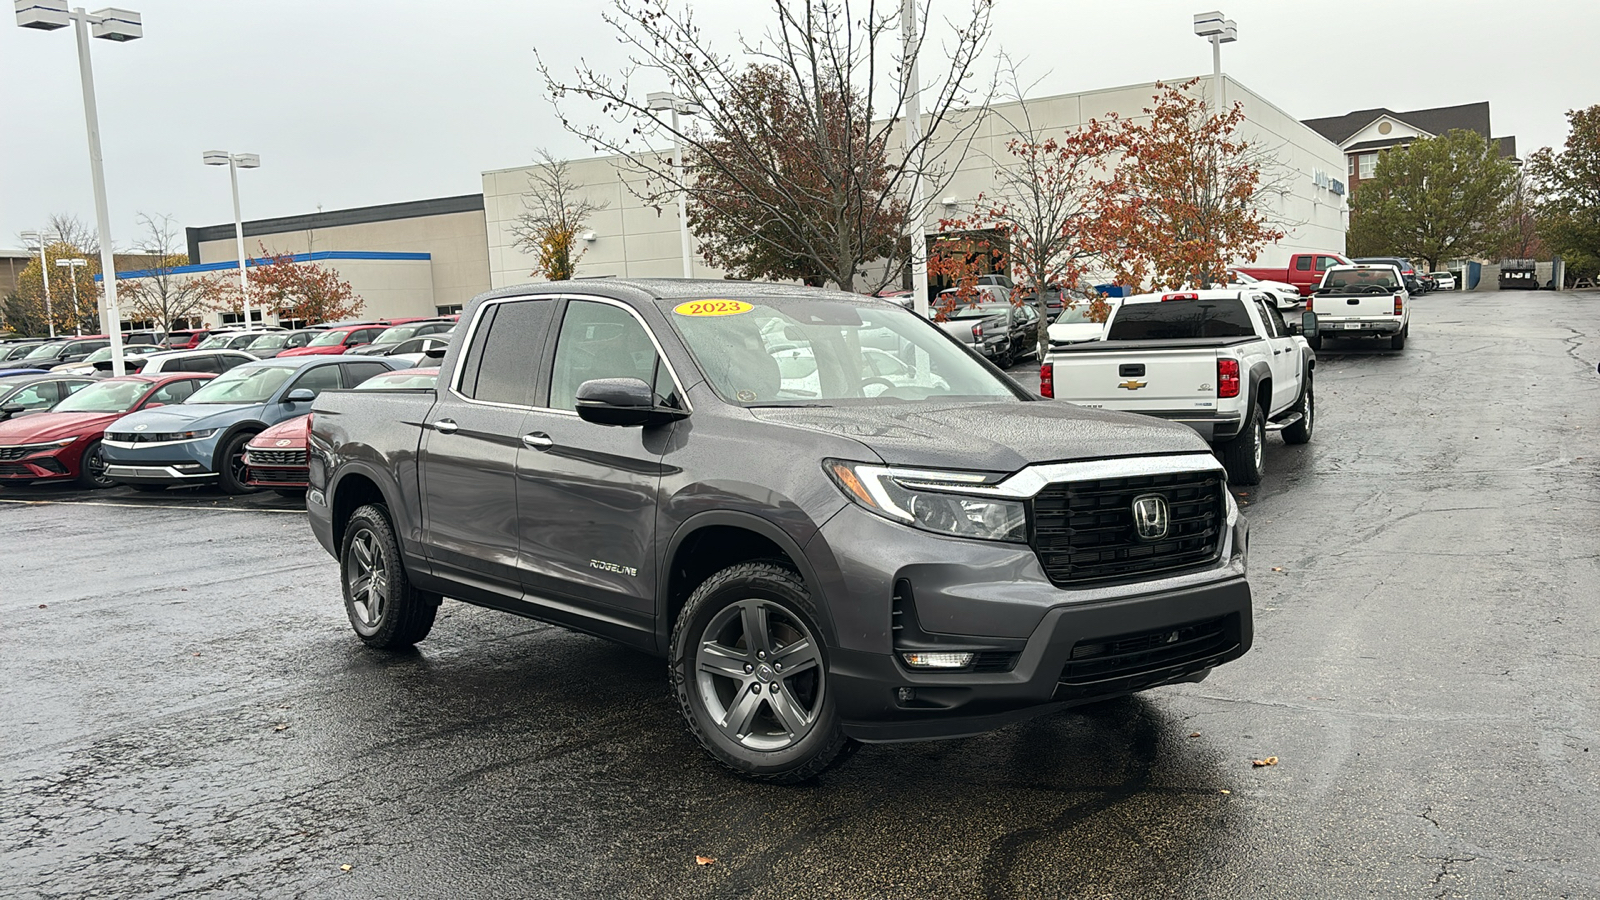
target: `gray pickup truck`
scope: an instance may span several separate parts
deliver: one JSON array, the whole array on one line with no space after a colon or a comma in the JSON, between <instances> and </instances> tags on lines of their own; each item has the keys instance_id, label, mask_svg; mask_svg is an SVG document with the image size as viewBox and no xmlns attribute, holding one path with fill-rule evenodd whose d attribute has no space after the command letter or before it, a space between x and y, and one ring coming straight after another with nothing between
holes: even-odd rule
<instances>
[{"instance_id":1,"label":"gray pickup truck","mask_svg":"<svg viewBox=\"0 0 1600 900\"><path fill-rule=\"evenodd\" d=\"M509 288L479 297L467 308L434 390L322 393L314 408L307 507L314 534L339 563L347 617L360 639L377 648L404 648L426 637L444 596L569 627L666 657L674 693L690 730L713 757L745 777L781 783L809 778L846 757L857 744L973 735L1032 715L1202 677L1250 648L1253 616L1246 574L1247 527L1205 442L1184 426L1050 401L1027 392L921 318L890 303L838 292L725 282L597 280ZM906 377L885 378L873 364L884 354L906 365ZM785 373L779 361L804 350L805 373Z\"/></svg>"}]
</instances>

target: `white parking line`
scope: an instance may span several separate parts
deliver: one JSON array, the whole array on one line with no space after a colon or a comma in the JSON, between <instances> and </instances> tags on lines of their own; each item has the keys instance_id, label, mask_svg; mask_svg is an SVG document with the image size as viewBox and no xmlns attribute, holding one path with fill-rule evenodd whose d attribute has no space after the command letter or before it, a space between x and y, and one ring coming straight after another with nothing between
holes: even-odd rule
<instances>
[{"instance_id":1,"label":"white parking line","mask_svg":"<svg viewBox=\"0 0 1600 900\"><path fill-rule=\"evenodd\" d=\"M6 503L22 505L84 505L121 508L150 509L169 509L232 512L258 512L304 514L305 510L297 509L246 508L179 506L159 503L139 504L92 501L9 499L0 498L0 503Z\"/></svg>"}]
</instances>

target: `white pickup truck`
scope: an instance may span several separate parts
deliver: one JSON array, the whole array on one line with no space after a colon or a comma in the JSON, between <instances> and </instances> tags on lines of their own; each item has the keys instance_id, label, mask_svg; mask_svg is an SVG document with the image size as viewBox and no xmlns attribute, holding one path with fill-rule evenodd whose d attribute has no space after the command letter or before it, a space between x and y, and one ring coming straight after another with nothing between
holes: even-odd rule
<instances>
[{"instance_id":1,"label":"white pickup truck","mask_svg":"<svg viewBox=\"0 0 1600 900\"><path fill-rule=\"evenodd\" d=\"M1286 322L1265 292L1221 289L1141 295L1127 298L1112 312L1102 341L1054 346L1040 373L1042 393L1084 406L1140 413L1189 425L1214 446L1233 484L1256 484L1261 480L1266 432L1281 431L1287 443L1309 442L1314 424L1313 375L1316 355L1307 340L1317 335L1317 316L1304 312L1298 322Z\"/></svg>"},{"instance_id":2,"label":"white pickup truck","mask_svg":"<svg viewBox=\"0 0 1600 900\"><path fill-rule=\"evenodd\" d=\"M1388 264L1358 264L1328 268L1313 295L1306 302L1306 309L1316 312L1319 333L1310 339L1311 347L1319 350L1323 339L1363 337L1387 339L1392 350L1402 350L1408 337L1410 297L1399 270Z\"/></svg>"}]
</instances>

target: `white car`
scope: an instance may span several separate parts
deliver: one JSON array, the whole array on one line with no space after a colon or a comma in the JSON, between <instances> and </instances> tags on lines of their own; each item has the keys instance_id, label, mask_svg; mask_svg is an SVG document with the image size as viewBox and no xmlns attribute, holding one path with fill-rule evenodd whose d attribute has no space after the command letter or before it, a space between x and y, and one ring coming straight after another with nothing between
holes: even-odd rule
<instances>
[{"instance_id":1,"label":"white car","mask_svg":"<svg viewBox=\"0 0 1600 900\"><path fill-rule=\"evenodd\" d=\"M198 349L149 352L136 348L123 348L126 373L148 375L181 371L196 372L222 373L244 363L256 361L257 357L245 351L221 349L202 350ZM101 348L79 363L57 368L67 374L110 373L113 369L110 348Z\"/></svg>"},{"instance_id":2,"label":"white car","mask_svg":"<svg viewBox=\"0 0 1600 900\"><path fill-rule=\"evenodd\" d=\"M1048 328L1051 347L1100 340L1104 335L1104 322L1095 322L1089 318L1090 304L1086 301L1078 301L1075 305L1062 311L1057 318ZM1116 309L1119 299L1107 299L1106 302L1112 312Z\"/></svg>"},{"instance_id":3,"label":"white car","mask_svg":"<svg viewBox=\"0 0 1600 900\"><path fill-rule=\"evenodd\" d=\"M887 390L903 387L920 388L947 391L950 387L944 379L936 375L921 373L889 352L869 347L862 347L862 395L868 397L875 397ZM771 354L778 364L781 378L780 396L795 398L815 397L820 395L820 379L812 349L808 346L791 346L770 350Z\"/></svg>"},{"instance_id":4,"label":"white car","mask_svg":"<svg viewBox=\"0 0 1600 900\"><path fill-rule=\"evenodd\" d=\"M1229 270L1229 276L1231 280L1228 287L1240 290L1250 290L1263 292L1269 295L1278 309L1288 309L1299 305L1302 299L1299 291L1295 286L1283 282L1262 280L1238 270Z\"/></svg>"},{"instance_id":5,"label":"white car","mask_svg":"<svg viewBox=\"0 0 1600 900\"><path fill-rule=\"evenodd\" d=\"M1440 271L1432 273L1436 290L1455 290L1457 287L1457 282L1455 276L1450 271Z\"/></svg>"}]
</instances>

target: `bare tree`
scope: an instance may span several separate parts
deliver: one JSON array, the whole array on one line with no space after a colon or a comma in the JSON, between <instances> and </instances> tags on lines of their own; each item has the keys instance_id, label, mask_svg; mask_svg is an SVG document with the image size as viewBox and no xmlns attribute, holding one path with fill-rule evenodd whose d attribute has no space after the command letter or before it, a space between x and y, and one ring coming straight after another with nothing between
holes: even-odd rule
<instances>
[{"instance_id":1,"label":"bare tree","mask_svg":"<svg viewBox=\"0 0 1600 900\"><path fill-rule=\"evenodd\" d=\"M529 192L523 195L524 210L512 225L514 245L534 255L536 273L551 281L571 279L585 250L578 246L580 232L592 214L605 208L607 204L593 202L583 195L582 187L571 179L568 163L552 156L547 150L537 149L539 165L529 176Z\"/></svg>"},{"instance_id":2,"label":"bare tree","mask_svg":"<svg viewBox=\"0 0 1600 900\"><path fill-rule=\"evenodd\" d=\"M138 218L143 231L134 249L148 257L145 270L149 274L122 283L121 290L127 299L129 319L152 319L163 332L170 332L175 322L198 319L211 305L213 290L211 279L173 271L190 263L186 253L179 252L176 227L171 216L160 214L154 216L140 212Z\"/></svg>"},{"instance_id":3,"label":"bare tree","mask_svg":"<svg viewBox=\"0 0 1600 900\"><path fill-rule=\"evenodd\" d=\"M741 38L738 59L713 47L687 10L668 0L616 0L604 16L630 54L630 62L617 75L582 65L571 80L557 79L541 59L540 67L564 125L599 151L617 154L623 170L639 177L629 190L658 209L685 193L691 205L733 212L718 238L726 245L731 234L768 253L802 259L843 289L854 290L865 263L888 259L877 287L899 277L911 243L881 240L885 215L904 227L924 220L929 202L906 203L914 178L939 181L949 165L958 164L981 117L961 114L973 104L972 81L989 36L991 0L970 0L938 56L941 73L930 90L912 83L905 55L920 52L927 30L908 43L899 28L900 0L770 0L774 22L759 43ZM782 77L780 95L795 98L792 120L774 121L761 110L771 107L772 92L752 94L745 73L754 66ZM660 120L641 92L669 88L699 110L694 125ZM621 136L605 127L575 125L561 105L569 96L588 101L624 128ZM914 145L903 141L905 106L914 95L921 102L923 128ZM651 141L679 141L692 163L686 175L665 155L647 145ZM931 65L935 53L920 57Z\"/></svg>"}]
</instances>

